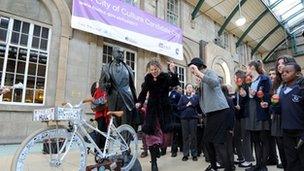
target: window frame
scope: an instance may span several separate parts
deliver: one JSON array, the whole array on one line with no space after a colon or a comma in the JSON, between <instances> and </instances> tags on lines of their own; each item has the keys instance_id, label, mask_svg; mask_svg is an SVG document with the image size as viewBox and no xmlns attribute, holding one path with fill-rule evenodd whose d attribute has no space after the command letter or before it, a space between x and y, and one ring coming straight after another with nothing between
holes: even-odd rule
<instances>
[{"instance_id":1,"label":"window frame","mask_svg":"<svg viewBox=\"0 0 304 171\"><path fill-rule=\"evenodd\" d=\"M137 2L134 2L134 0L131 0L133 2L129 2L131 1L129 0L122 0L123 2L131 5L136 6L138 7L140 3L140 0L137 0Z\"/></svg>"},{"instance_id":2,"label":"window frame","mask_svg":"<svg viewBox=\"0 0 304 171\"><path fill-rule=\"evenodd\" d=\"M42 23L28 19L19 17L14 15L5 13L0 11L0 16L9 18L9 23L7 31L6 40L1 42L5 44L5 50L2 74L0 87L4 86L5 80L5 75L7 72L7 65L9 50L10 47L15 47L19 49L21 48L27 50L26 57L24 73L23 78L24 78L23 83L21 102L12 102L2 101L3 99L3 95L0 96L0 104L10 105L27 106L44 106L46 103L46 93L48 82L48 73L49 65L50 51L50 47L52 39L52 27L46 23ZM45 67L44 83L43 98L43 102L41 103L35 103L35 97L33 93L33 102L29 103L25 103L26 99L27 81L29 74L28 75L29 65L30 61L29 60L31 51L37 51L38 53L43 52L41 53L46 53L47 59ZM18 21L29 23L29 30L28 34L27 45L25 46L20 43L16 44L11 43L12 34L13 30L13 25L15 21L16 20L20 20ZM33 33L35 25L36 25L42 28L43 27L48 29L47 47L46 51L39 48L41 47L35 48L32 47ZM20 27L19 38L20 41L21 37L22 32ZM41 38L42 40L41 34L42 34L40 30L40 37L39 41L41 44ZM39 75L37 78L37 71L35 75L35 79L40 78ZM18 72L14 71L14 75ZM38 64L37 66L36 70L38 70Z\"/></svg>"},{"instance_id":3,"label":"window frame","mask_svg":"<svg viewBox=\"0 0 304 171\"><path fill-rule=\"evenodd\" d=\"M180 85L184 90L184 86L188 83L186 83L187 78L186 80L186 67L181 65L176 65L176 72L178 76L178 77L181 84ZM179 76L183 74L181 74L179 72L179 68L182 68L183 69L183 73L184 78L182 81ZM185 85L182 85L183 84Z\"/></svg>"},{"instance_id":4,"label":"window frame","mask_svg":"<svg viewBox=\"0 0 304 171\"><path fill-rule=\"evenodd\" d=\"M221 43L224 49L228 49L229 47L229 33L226 31L225 30L221 36L222 36L222 40L221 38L222 42L223 43Z\"/></svg>"},{"instance_id":5,"label":"window frame","mask_svg":"<svg viewBox=\"0 0 304 171\"><path fill-rule=\"evenodd\" d=\"M176 1L177 11L175 12L177 12L175 15L174 11L169 11L169 3L173 5L174 4L169 2L172 0L167 0L166 2L165 0L165 5L166 9L165 18L168 23L178 26L180 25L180 1L178 0L173 0ZM171 21L174 21L170 19L169 20L170 16L173 16L176 15L176 23ZM172 13L169 13L170 12Z\"/></svg>"}]
</instances>

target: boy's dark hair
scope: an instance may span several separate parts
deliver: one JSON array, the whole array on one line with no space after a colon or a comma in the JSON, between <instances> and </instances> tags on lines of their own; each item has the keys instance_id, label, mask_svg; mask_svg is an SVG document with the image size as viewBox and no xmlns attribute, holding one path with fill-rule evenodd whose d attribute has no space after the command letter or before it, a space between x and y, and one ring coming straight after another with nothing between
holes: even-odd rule
<instances>
[{"instance_id":1,"label":"boy's dark hair","mask_svg":"<svg viewBox=\"0 0 304 171\"><path fill-rule=\"evenodd\" d=\"M289 62L284 65L288 66L286 65L292 65L294 68L297 74L298 73L300 74L296 76L298 77L297 79L297 83L300 87L300 89L304 90L304 78L301 72L301 68L300 65L295 62ZM302 92L304 96L304 91L302 91Z\"/></svg>"},{"instance_id":2,"label":"boy's dark hair","mask_svg":"<svg viewBox=\"0 0 304 171\"><path fill-rule=\"evenodd\" d=\"M269 71L269 72L272 71L276 71L276 68L271 68Z\"/></svg>"},{"instance_id":3,"label":"boy's dark hair","mask_svg":"<svg viewBox=\"0 0 304 171\"><path fill-rule=\"evenodd\" d=\"M301 72L301 68L297 63L293 62L289 62L285 64L285 66L290 65L292 65L294 68L296 72Z\"/></svg>"},{"instance_id":4,"label":"boy's dark hair","mask_svg":"<svg viewBox=\"0 0 304 171\"><path fill-rule=\"evenodd\" d=\"M246 76L246 72L245 72L241 70L237 70L234 75L238 78L245 78Z\"/></svg>"},{"instance_id":5,"label":"boy's dark hair","mask_svg":"<svg viewBox=\"0 0 304 171\"><path fill-rule=\"evenodd\" d=\"M292 56L288 55L282 55L278 57L275 63L276 77L274 81L272 89L275 90L281 85L282 81L282 77L280 73L279 74L277 67L278 69L279 62L278 64L279 60L283 59L284 63L284 64L292 62L296 63L295 59Z\"/></svg>"},{"instance_id":6,"label":"boy's dark hair","mask_svg":"<svg viewBox=\"0 0 304 171\"><path fill-rule=\"evenodd\" d=\"M185 86L185 88L188 88L186 87L190 85L194 88L192 84L191 83L187 83Z\"/></svg>"},{"instance_id":7,"label":"boy's dark hair","mask_svg":"<svg viewBox=\"0 0 304 171\"><path fill-rule=\"evenodd\" d=\"M264 74L263 65L261 61L259 60L253 60L255 61L251 61L248 65L249 67L254 66L254 67L258 74Z\"/></svg>"}]
</instances>

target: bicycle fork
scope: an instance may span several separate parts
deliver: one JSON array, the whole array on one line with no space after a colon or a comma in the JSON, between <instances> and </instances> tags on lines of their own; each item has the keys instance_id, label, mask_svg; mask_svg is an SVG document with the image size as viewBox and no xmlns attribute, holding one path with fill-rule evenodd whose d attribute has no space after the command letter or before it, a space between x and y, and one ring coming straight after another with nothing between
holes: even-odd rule
<instances>
[{"instance_id":1,"label":"bicycle fork","mask_svg":"<svg viewBox=\"0 0 304 171\"><path fill-rule=\"evenodd\" d=\"M109 139L111 132L111 128L113 124L113 117L111 117L109 125L107 129L106 141L105 144L104 149L102 154L103 154L104 157L106 154L106 149L108 149L109 143Z\"/></svg>"},{"instance_id":2,"label":"bicycle fork","mask_svg":"<svg viewBox=\"0 0 304 171\"><path fill-rule=\"evenodd\" d=\"M52 151L50 143L49 145L49 151L51 155L50 156L50 163L51 165L56 167L60 166L65 157L69 151L73 142L73 140L75 137L77 130L77 128L74 124L73 131L70 141L69 141L67 137L66 139L62 145L60 149L59 139L57 139L56 143L57 155L56 153L54 157L52 157ZM58 132L59 128L57 123L56 126L56 134L60 134L60 132ZM64 150L66 150L65 151L61 157L60 156ZM61 150L58 150L59 149Z\"/></svg>"}]
</instances>

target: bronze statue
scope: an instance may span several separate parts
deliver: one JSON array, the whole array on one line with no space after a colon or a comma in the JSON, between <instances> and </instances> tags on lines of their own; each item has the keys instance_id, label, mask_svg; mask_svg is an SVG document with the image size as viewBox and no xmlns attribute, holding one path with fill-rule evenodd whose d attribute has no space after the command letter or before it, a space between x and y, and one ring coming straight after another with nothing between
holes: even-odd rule
<instances>
[{"instance_id":1,"label":"bronze statue","mask_svg":"<svg viewBox=\"0 0 304 171\"><path fill-rule=\"evenodd\" d=\"M116 124L120 125L125 123L130 124L131 120L134 119L131 112L135 109L136 93L134 83L134 76L131 68L123 61L124 53L122 49L118 47L113 47L113 60L104 66L103 66L99 82L101 87L107 92L108 96L108 103L109 111L123 111L124 113L121 119L116 119Z\"/></svg>"}]
</instances>

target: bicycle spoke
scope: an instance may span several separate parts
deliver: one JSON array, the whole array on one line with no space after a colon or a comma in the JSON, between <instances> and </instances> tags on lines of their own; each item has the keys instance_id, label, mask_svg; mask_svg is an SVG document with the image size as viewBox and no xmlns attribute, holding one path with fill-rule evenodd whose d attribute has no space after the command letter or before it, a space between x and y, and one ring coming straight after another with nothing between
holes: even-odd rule
<instances>
[{"instance_id":1,"label":"bicycle spoke","mask_svg":"<svg viewBox=\"0 0 304 171\"><path fill-rule=\"evenodd\" d=\"M83 141L82 137L77 134L72 139L72 134L65 129L55 129L49 128L45 130L40 132L39 132L31 138L25 142L22 149L19 153L16 162L14 159L15 167L21 169L12 169L14 170L21 171L28 170L32 171L39 167L39 171L43 168L43 171L66 170L84 170L86 165L86 148ZM68 149L65 147L70 143L72 148ZM60 159L64 156L63 160Z\"/></svg>"}]
</instances>

